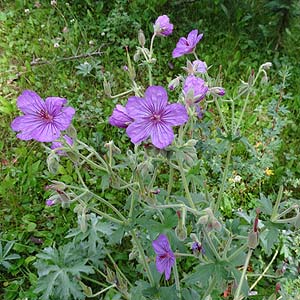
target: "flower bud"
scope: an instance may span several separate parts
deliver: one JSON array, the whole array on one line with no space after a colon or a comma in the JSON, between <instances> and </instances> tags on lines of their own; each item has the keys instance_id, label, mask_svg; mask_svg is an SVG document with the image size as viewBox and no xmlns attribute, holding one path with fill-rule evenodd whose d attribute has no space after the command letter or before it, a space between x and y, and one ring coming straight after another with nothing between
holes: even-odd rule
<instances>
[{"instance_id":1,"label":"flower bud","mask_svg":"<svg viewBox=\"0 0 300 300\"><path fill-rule=\"evenodd\" d=\"M115 145L113 140L109 141L108 143L104 144L105 149L106 148L114 154L120 154L121 152L121 150Z\"/></svg>"},{"instance_id":2,"label":"flower bud","mask_svg":"<svg viewBox=\"0 0 300 300\"><path fill-rule=\"evenodd\" d=\"M79 281L79 283L81 287L84 294L89 298L93 295L92 289L88 286L83 283L82 281Z\"/></svg>"},{"instance_id":3,"label":"flower bud","mask_svg":"<svg viewBox=\"0 0 300 300\"><path fill-rule=\"evenodd\" d=\"M106 277L106 281L112 284L116 283L116 276L114 272L108 267L106 269L107 276Z\"/></svg>"},{"instance_id":4,"label":"flower bud","mask_svg":"<svg viewBox=\"0 0 300 300\"><path fill-rule=\"evenodd\" d=\"M145 36L143 32L144 31L140 29L138 33L138 38L139 44L142 46L140 47L144 47L145 43Z\"/></svg>"},{"instance_id":5,"label":"flower bud","mask_svg":"<svg viewBox=\"0 0 300 300\"><path fill-rule=\"evenodd\" d=\"M175 79L171 80L168 86L168 87L170 90L174 90L178 85L179 87L180 81L180 77L176 77Z\"/></svg>"},{"instance_id":6,"label":"flower bud","mask_svg":"<svg viewBox=\"0 0 300 300\"><path fill-rule=\"evenodd\" d=\"M53 179L52 184L46 186L45 189L46 190L60 191L64 191L66 187L66 186L63 182L55 181Z\"/></svg>"},{"instance_id":7,"label":"flower bud","mask_svg":"<svg viewBox=\"0 0 300 300\"><path fill-rule=\"evenodd\" d=\"M103 82L104 94L105 92L106 96L111 97L112 94L111 89L110 83L107 81L105 77L103 77Z\"/></svg>"},{"instance_id":8,"label":"flower bud","mask_svg":"<svg viewBox=\"0 0 300 300\"><path fill-rule=\"evenodd\" d=\"M74 126L72 124L67 128L66 133L66 135L70 137L73 141L76 140L77 136L77 132Z\"/></svg>"},{"instance_id":9,"label":"flower bud","mask_svg":"<svg viewBox=\"0 0 300 300\"><path fill-rule=\"evenodd\" d=\"M175 233L177 237L180 241L184 241L187 237L187 230L185 226L186 225L180 224L179 223L175 229Z\"/></svg>"},{"instance_id":10,"label":"flower bud","mask_svg":"<svg viewBox=\"0 0 300 300\"><path fill-rule=\"evenodd\" d=\"M207 224L209 219L208 215L203 215L205 216L201 216L198 220L197 224L206 225Z\"/></svg>"},{"instance_id":11,"label":"flower bud","mask_svg":"<svg viewBox=\"0 0 300 300\"><path fill-rule=\"evenodd\" d=\"M272 63L271 62L267 62L263 64L262 64L260 68L265 69L263 70L267 70L271 68L272 67Z\"/></svg>"},{"instance_id":12,"label":"flower bud","mask_svg":"<svg viewBox=\"0 0 300 300\"><path fill-rule=\"evenodd\" d=\"M49 172L53 174L56 174L58 170L59 166L59 159L57 155L53 152L51 152L47 159L47 164Z\"/></svg>"},{"instance_id":13,"label":"flower bud","mask_svg":"<svg viewBox=\"0 0 300 300\"><path fill-rule=\"evenodd\" d=\"M140 60L140 50L137 50L134 55L133 58L134 61L137 62ZM128 72L128 67L127 70Z\"/></svg>"},{"instance_id":14,"label":"flower bud","mask_svg":"<svg viewBox=\"0 0 300 300\"><path fill-rule=\"evenodd\" d=\"M212 220L212 228L217 231L221 231L222 227L221 223L215 218Z\"/></svg>"},{"instance_id":15,"label":"flower bud","mask_svg":"<svg viewBox=\"0 0 300 300\"><path fill-rule=\"evenodd\" d=\"M259 241L258 240L258 233L253 231L251 231L248 235L248 246L249 248L254 249L258 246Z\"/></svg>"}]
</instances>

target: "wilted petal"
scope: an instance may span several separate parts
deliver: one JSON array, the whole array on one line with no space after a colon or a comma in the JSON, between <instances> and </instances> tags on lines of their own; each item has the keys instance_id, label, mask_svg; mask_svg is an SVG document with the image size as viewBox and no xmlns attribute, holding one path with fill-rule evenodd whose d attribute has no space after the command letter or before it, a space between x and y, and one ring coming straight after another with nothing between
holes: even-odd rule
<instances>
[{"instance_id":1,"label":"wilted petal","mask_svg":"<svg viewBox=\"0 0 300 300\"><path fill-rule=\"evenodd\" d=\"M42 99L38 94L33 91L29 90L25 90L18 98L17 101L17 105L18 107L23 113L28 114L35 114L39 112L40 110L44 109L44 103Z\"/></svg>"},{"instance_id":2,"label":"wilted petal","mask_svg":"<svg viewBox=\"0 0 300 300\"><path fill-rule=\"evenodd\" d=\"M137 120L129 125L126 130L127 135L131 138L131 142L135 144L139 143L145 140L150 136L152 129L152 123L147 120L142 120L144 119L140 120Z\"/></svg>"},{"instance_id":3,"label":"wilted petal","mask_svg":"<svg viewBox=\"0 0 300 300\"><path fill-rule=\"evenodd\" d=\"M170 126L174 126L181 125L187 122L188 118L188 114L185 107L181 104L177 103L173 103L175 104L171 104L166 107L164 114L162 118L164 123Z\"/></svg>"}]
</instances>

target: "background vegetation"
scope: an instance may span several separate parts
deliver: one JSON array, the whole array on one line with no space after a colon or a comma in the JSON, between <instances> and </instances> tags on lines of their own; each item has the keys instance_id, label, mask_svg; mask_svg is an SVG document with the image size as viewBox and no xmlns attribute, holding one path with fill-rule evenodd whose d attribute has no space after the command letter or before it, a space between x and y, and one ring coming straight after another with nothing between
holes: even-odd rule
<instances>
[{"instance_id":1,"label":"background vegetation","mask_svg":"<svg viewBox=\"0 0 300 300\"><path fill-rule=\"evenodd\" d=\"M33 266L37 253L47 246L62 245L66 234L77 221L72 211L46 207L45 200L49 194L44 188L52 177L46 170L46 156L41 145L35 142L25 142L18 140L10 128L11 121L17 114L16 99L23 89L32 89L44 97L55 95L67 98L70 104L77 109L75 123L80 139L92 141L92 145L100 152L104 151L103 145L113 137L120 148L128 148L128 140L119 130L108 125L107 120L117 100L108 100L103 91L103 77L113 82L112 89L115 94L122 92L129 83L123 67L126 63L125 46L129 47L129 53L134 54L138 29L143 28L146 36L150 36L154 20L160 15L167 14L176 28L171 38L156 40L157 68L154 72L165 85L180 72L179 62L171 58L171 52L179 38L195 27L204 33L204 39L199 45L198 52L201 58L211 65L212 74L218 74L220 67L225 89L230 93L238 88L240 76L267 61L272 62L271 85L280 91L280 103L290 112L272 165L273 175L264 178L261 187L264 192L273 191L284 181L293 197L299 197L299 182L300 164L299 156L300 72L299 63L300 9L298 1L286 0L269 1L263 0L236 1L232 0L177 1L155 0L150 1L136 0L95 1L90 0L58 1L56 5L47 1L0 1L0 150L0 233L0 299L37 299L33 291L37 280L36 270ZM232 210L241 207L246 210L256 205L255 199L261 190L249 190L244 185L233 199L223 205L223 210L230 216ZM248 118L244 130L255 138L256 132L265 126L263 115L271 99L267 99L265 93L256 96L248 111L262 108L261 119ZM291 256L299 254L297 242L286 241ZM66 168L59 171L66 181L72 181L72 170ZM287 281L291 291L300 288L299 281ZM282 252L277 260L278 265L282 264L286 255ZM105 199L114 198L106 190ZM143 80L146 70L137 75Z\"/></svg>"}]
</instances>

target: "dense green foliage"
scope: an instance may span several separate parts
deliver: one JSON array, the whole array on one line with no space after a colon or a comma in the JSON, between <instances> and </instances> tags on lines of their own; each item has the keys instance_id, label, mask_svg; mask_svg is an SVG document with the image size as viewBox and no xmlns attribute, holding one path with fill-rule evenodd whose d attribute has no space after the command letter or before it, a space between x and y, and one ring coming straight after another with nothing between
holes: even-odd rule
<instances>
[{"instance_id":1,"label":"dense green foliage","mask_svg":"<svg viewBox=\"0 0 300 300\"><path fill-rule=\"evenodd\" d=\"M276 195L269 198L262 195L276 194L281 183L286 186L285 197L299 198L300 183L298 179L300 171L299 146L300 71L298 62L300 25L299 21L300 9L297 1L286 0L268 1L235 1L231 0L197 1L150 1L137 0L93 1L58 1L57 5L51 5L49 0L37 2L22 0L10 1L0 1L0 87L1 166L0 183L0 232L0 298L9 300L18 299L37 299L36 290L38 271L46 278L45 287L57 270L49 268L61 258L70 272L62 275L65 281L79 273L94 273L86 260L79 265L75 264L77 252L64 238L67 234L78 239L82 244L84 254L88 258L102 242L104 233L110 235L112 246L120 233L104 224L98 227L97 220L89 226L89 230L94 230L100 240L90 240L76 231L68 231L78 223L72 209L44 207L49 194L45 187L54 176L47 170L46 157L41 144L17 140L10 127L11 120L17 115L15 101L23 89L35 90L43 97L54 95L65 97L76 110L75 126L82 141L88 141L100 153L106 153L104 143L114 138L116 145L123 150L127 149L129 142L127 137L119 130L108 125L107 119L116 103L122 99L108 100L103 91L103 79L112 83L113 94L121 93L130 83L123 66L127 64L125 46L129 47L129 52L132 56L135 52L137 31L142 27L146 36L150 36L154 20L161 14L168 14L177 31L169 38L156 41L157 62L153 76L166 86L170 80L182 71L180 61L171 58L171 52L180 36L184 36L194 27L205 33L203 41L199 46L198 52L211 68L211 74L220 76L228 93L236 93L239 87L238 80L247 81L252 69L256 69L264 62L271 61L273 65L270 85L256 94L247 110L248 117L243 129L260 154L260 160L256 161L245 149L247 145L241 143L234 154L236 166L243 157L245 164L236 172L250 178L241 185L232 184L230 192L222 204L222 210L229 219L233 210L242 207L245 211L259 206L265 209L264 213L268 214L269 201L274 202ZM280 239L281 251L276 259L276 266L288 268L289 276L285 283L291 296L300 287L299 281L292 281L300 273L296 268L300 242L291 233ZM209 151L199 142L196 147L206 157L212 176L208 185L212 186L217 182L219 161L224 160L224 153L211 141ZM61 180L69 184L78 179L69 163L57 170ZM126 270L127 276L132 277L127 260L128 253L123 253L121 245L117 245L114 259ZM99 193L113 203L119 204L115 198L115 194L95 179ZM263 271L269 253L256 253L255 268ZM209 120L218 116L214 110L208 112L202 129L210 136ZM270 241L266 247L272 248L277 232L275 227L265 239ZM265 148L260 148L258 133L262 133L264 139L270 141ZM136 75L141 82L146 81L147 71L145 67ZM191 168L189 178L197 187L198 183ZM104 299L117 299L112 289ZM177 225L171 217L167 229ZM192 291L186 290L187 299L193 299ZM144 284L141 280L140 286L135 287L138 295ZM73 292L62 287L61 295ZM260 112L259 117L250 115L253 110ZM268 152L275 150L275 156L268 156ZM105 263L114 266L112 258ZM275 119L278 132L273 132ZM102 249L98 255L104 255L106 249ZM204 276L203 270L199 270L199 276ZM267 287L269 283L267 278L264 283ZM249 187L251 179L255 184ZM248 75L240 79L241 74Z\"/></svg>"}]
</instances>

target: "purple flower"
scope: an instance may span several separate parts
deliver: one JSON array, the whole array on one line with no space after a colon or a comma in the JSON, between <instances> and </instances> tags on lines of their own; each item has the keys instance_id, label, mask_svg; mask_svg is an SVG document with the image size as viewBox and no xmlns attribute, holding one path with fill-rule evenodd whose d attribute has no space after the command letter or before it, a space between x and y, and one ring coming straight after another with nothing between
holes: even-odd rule
<instances>
[{"instance_id":1,"label":"purple flower","mask_svg":"<svg viewBox=\"0 0 300 300\"><path fill-rule=\"evenodd\" d=\"M154 26L154 30L156 34L156 35L161 36L168 36L172 34L173 28L173 24L171 24L168 16L164 15L160 16L159 16L156 21Z\"/></svg>"},{"instance_id":2,"label":"purple flower","mask_svg":"<svg viewBox=\"0 0 300 300\"><path fill-rule=\"evenodd\" d=\"M64 107L67 101L66 99L57 97L48 97L44 102L35 91L26 90L17 98L17 107L25 114L14 119L11 126L14 131L22 131L16 135L17 137L23 140L29 140L33 139L42 142L52 142L60 137L61 131L66 130L69 126L75 113L74 107Z\"/></svg>"},{"instance_id":3,"label":"purple flower","mask_svg":"<svg viewBox=\"0 0 300 300\"><path fill-rule=\"evenodd\" d=\"M189 75L186 79L184 83L183 91L185 96L188 103L197 103L203 99L208 91L208 87L205 85L205 81L204 80L193 75ZM191 92L193 96L193 98L189 100L190 94Z\"/></svg>"},{"instance_id":4,"label":"purple flower","mask_svg":"<svg viewBox=\"0 0 300 300\"><path fill-rule=\"evenodd\" d=\"M205 254L205 251L202 245L198 242L194 242L192 245L192 247L191 247L194 253L198 254L199 253Z\"/></svg>"},{"instance_id":5,"label":"purple flower","mask_svg":"<svg viewBox=\"0 0 300 300\"><path fill-rule=\"evenodd\" d=\"M170 104L168 102L168 96L166 90L160 86L151 86L146 90L144 98L134 97L129 97L126 107L129 116L135 120L127 127L126 134L130 137L132 142L135 144L139 143L151 137L152 144L156 147L160 149L164 148L171 144L174 138L174 134L171 126L183 125L188 119L188 115L184 106L178 103Z\"/></svg>"},{"instance_id":6,"label":"purple flower","mask_svg":"<svg viewBox=\"0 0 300 300\"><path fill-rule=\"evenodd\" d=\"M126 128L130 124L133 122L133 118L131 118L128 114L126 107L124 107L121 105L117 104L116 107L113 112L109 119L109 123L114 126L116 126L120 128Z\"/></svg>"},{"instance_id":7,"label":"purple flower","mask_svg":"<svg viewBox=\"0 0 300 300\"><path fill-rule=\"evenodd\" d=\"M159 273L165 273L165 279L169 281L172 266L175 264L175 256L170 247L170 245L168 239L164 234L160 234L158 238L152 242L152 245L157 256L156 257L156 268Z\"/></svg>"},{"instance_id":8,"label":"purple flower","mask_svg":"<svg viewBox=\"0 0 300 300\"><path fill-rule=\"evenodd\" d=\"M51 205L52 207L55 203L55 201L51 199L47 199L46 201L46 205L50 207Z\"/></svg>"},{"instance_id":9,"label":"purple flower","mask_svg":"<svg viewBox=\"0 0 300 300\"><path fill-rule=\"evenodd\" d=\"M176 46L175 50L174 48L172 55L174 59L175 58L185 55L183 54L188 54L193 52L196 46L203 36L203 34L199 34L198 36L198 30L192 30L188 35L188 37L187 38L181 37L177 43Z\"/></svg>"},{"instance_id":10,"label":"purple flower","mask_svg":"<svg viewBox=\"0 0 300 300\"><path fill-rule=\"evenodd\" d=\"M200 60L195 60L195 62L194 60L192 64L193 66L193 70L198 73L203 73L203 74L207 72L207 67L206 63Z\"/></svg>"},{"instance_id":11,"label":"purple flower","mask_svg":"<svg viewBox=\"0 0 300 300\"><path fill-rule=\"evenodd\" d=\"M62 142L56 141L52 143L51 148L53 150L58 148L62 148L63 146ZM73 144L73 140L68 135L64 135L63 137L68 145L72 146ZM66 155L66 152L61 150L58 150L55 152L59 155Z\"/></svg>"}]
</instances>

